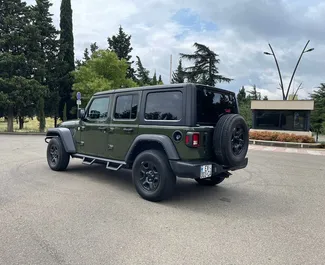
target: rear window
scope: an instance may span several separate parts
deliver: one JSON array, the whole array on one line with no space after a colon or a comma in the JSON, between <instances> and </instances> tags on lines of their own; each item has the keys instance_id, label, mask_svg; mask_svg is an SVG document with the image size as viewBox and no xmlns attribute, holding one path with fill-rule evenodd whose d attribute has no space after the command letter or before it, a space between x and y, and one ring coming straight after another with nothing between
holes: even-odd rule
<instances>
[{"instance_id":1,"label":"rear window","mask_svg":"<svg viewBox=\"0 0 325 265\"><path fill-rule=\"evenodd\" d=\"M209 87L201 86L197 86L197 123L207 125L214 125L218 120L220 115L224 113L237 113L237 109L236 98L234 94L230 92L229 93L217 90Z\"/></svg>"}]
</instances>

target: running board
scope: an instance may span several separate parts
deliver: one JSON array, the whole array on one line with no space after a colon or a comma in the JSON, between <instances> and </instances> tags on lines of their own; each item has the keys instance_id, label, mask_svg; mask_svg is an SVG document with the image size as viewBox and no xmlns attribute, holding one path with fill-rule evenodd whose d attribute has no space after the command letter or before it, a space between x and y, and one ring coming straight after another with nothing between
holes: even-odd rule
<instances>
[{"instance_id":1,"label":"running board","mask_svg":"<svg viewBox=\"0 0 325 265\"><path fill-rule=\"evenodd\" d=\"M82 164L89 165L100 162L103 163L103 162L106 163L106 169L116 171L120 170L122 167L123 166L127 164L125 163L127 162L108 159L92 156L85 155L81 154L72 154L74 155L70 155L74 158L79 158L83 159L83 160Z\"/></svg>"}]
</instances>

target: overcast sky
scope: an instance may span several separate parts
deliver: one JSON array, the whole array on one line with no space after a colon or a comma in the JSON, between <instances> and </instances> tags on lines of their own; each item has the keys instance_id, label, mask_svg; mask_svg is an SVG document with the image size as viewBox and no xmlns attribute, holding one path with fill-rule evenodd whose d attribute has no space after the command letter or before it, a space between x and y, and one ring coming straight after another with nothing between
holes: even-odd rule
<instances>
[{"instance_id":1,"label":"overcast sky","mask_svg":"<svg viewBox=\"0 0 325 265\"><path fill-rule=\"evenodd\" d=\"M273 57L264 55L263 51L269 51L268 42L272 45L278 58L280 66L284 79L284 84L287 88L293 70L301 51L308 40L310 40L309 48L316 48L313 52L304 54L295 78L294 88L303 82L303 89L299 94L299 98L306 98L310 92L325 80L325 2L320 0L229 0L225 1L215 0L148 0L144 1L136 0L72 0L76 59L82 58L83 50L93 42L97 42L100 48L107 48L107 37L117 33L119 25L123 27L126 33L132 35L133 56L139 55L145 67L153 74L154 70L162 76L164 83L169 83L170 54L173 54L173 69L177 67L180 52L189 53L194 52L193 43L198 42L204 44L219 54L221 60L219 68L221 74L234 79L230 84L222 83L217 86L237 92L242 85L248 87L255 84L262 94L267 96L271 99L281 98L281 91L276 89L279 85L279 80ZM52 0L53 6L51 11L54 15L54 23L58 28L59 22L60 0ZM28 0L27 3L34 3L34 0Z\"/></svg>"}]
</instances>

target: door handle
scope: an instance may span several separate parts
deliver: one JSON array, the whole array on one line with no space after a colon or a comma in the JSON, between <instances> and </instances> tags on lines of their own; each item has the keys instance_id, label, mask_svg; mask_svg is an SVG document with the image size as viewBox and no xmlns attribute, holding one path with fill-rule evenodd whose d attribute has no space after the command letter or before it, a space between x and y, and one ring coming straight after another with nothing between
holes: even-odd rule
<instances>
[{"instance_id":1,"label":"door handle","mask_svg":"<svg viewBox=\"0 0 325 265\"><path fill-rule=\"evenodd\" d=\"M124 128L123 131L129 133L133 132L135 130L132 128Z\"/></svg>"}]
</instances>

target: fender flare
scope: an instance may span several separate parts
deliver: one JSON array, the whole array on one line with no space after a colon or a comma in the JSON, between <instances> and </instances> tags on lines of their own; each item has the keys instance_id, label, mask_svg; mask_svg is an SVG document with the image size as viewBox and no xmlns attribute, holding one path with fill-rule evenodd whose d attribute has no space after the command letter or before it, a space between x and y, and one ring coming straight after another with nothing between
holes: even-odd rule
<instances>
[{"instance_id":1,"label":"fender flare","mask_svg":"<svg viewBox=\"0 0 325 265\"><path fill-rule=\"evenodd\" d=\"M76 153L76 149L74 140L70 130L68 128L60 127L58 128L51 128L47 131L45 140L48 139L50 139L54 137L60 137L60 139L61 139L66 152L71 154L72 153Z\"/></svg>"},{"instance_id":2,"label":"fender flare","mask_svg":"<svg viewBox=\"0 0 325 265\"><path fill-rule=\"evenodd\" d=\"M137 136L131 145L125 157L125 161L128 162L132 161L132 156L137 147L142 143L147 142L156 142L160 144L163 148L166 153L169 160L179 160L180 158L178 153L172 141L168 136L164 135L159 135L143 134L138 136Z\"/></svg>"}]
</instances>

